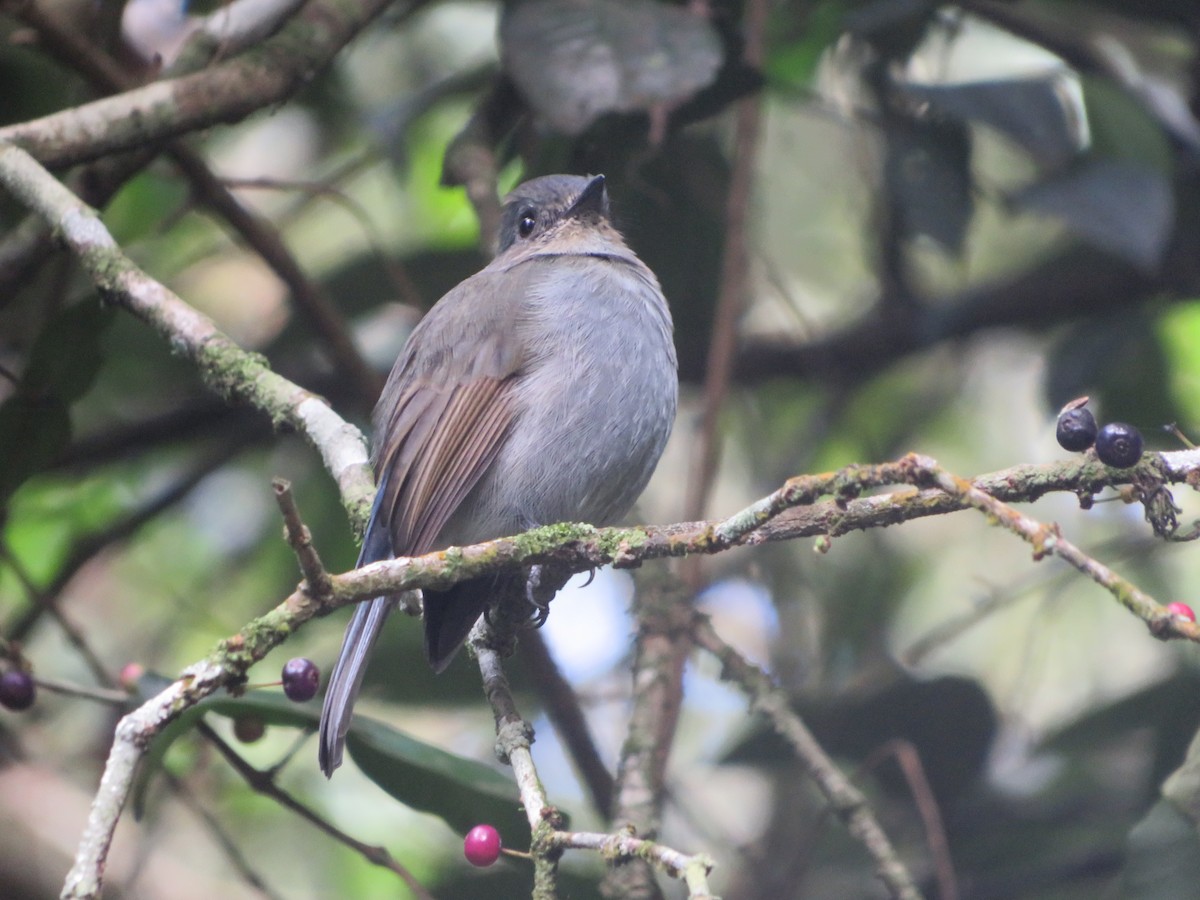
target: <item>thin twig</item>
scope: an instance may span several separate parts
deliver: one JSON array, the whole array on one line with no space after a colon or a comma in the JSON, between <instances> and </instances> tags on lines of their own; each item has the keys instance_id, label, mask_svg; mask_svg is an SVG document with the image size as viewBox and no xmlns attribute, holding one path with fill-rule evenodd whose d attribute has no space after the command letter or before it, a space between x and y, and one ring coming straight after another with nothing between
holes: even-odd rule
<instances>
[{"instance_id":1,"label":"thin twig","mask_svg":"<svg viewBox=\"0 0 1200 900\"><path fill-rule=\"evenodd\" d=\"M534 866L534 900L552 900L557 897L557 863L560 852L546 839L563 824L561 814L549 804L530 751L535 736L532 726L521 717L502 667L499 653L493 648L494 638L489 632L496 626L485 617L471 634L470 642L475 651L483 682L484 692L493 711L497 736L496 755L511 766L531 830L531 854Z\"/></svg>"},{"instance_id":2,"label":"thin twig","mask_svg":"<svg viewBox=\"0 0 1200 900\"><path fill-rule=\"evenodd\" d=\"M1015 509L976 487L969 481L947 472L927 457L911 457L941 489L986 514L996 524L1013 532L1034 547L1034 560L1053 554L1061 558L1110 592L1119 602L1145 622L1156 637L1184 636L1200 641L1200 627L1169 612L1152 597L1139 589L1135 585L1083 551L1064 537L1057 525L1046 525L1020 513Z\"/></svg>"},{"instance_id":3,"label":"thin twig","mask_svg":"<svg viewBox=\"0 0 1200 900\"><path fill-rule=\"evenodd\" d=\"M183 780L168 770L164 770L163 774L172 790L183 804L205 825L213 839L225 854L229 861L247 883L269 900L283 900L282 896L275 892L254 869L236 841L226 830L218 818L201 803L199 799Z\"/></svg>"},{"instance_id":4,"label":"thin twig","mask_svg":"<svg viewBox=\"0 0 1200 900\"><path fill-rule=\"evenodd\" d=\"M750 699L752 708L764 714L778 733L788 741L820 792L850 832L866 849L876 866L876 873L892 897L898 900L917 900L921 896L911 876L880 826L862 793L850 783L824 751L804 723L793 711L785 694L775 686L763 671L747 661L719 637L706 616L698 614L693 618L692 629L694 641L715 656L722 665L722 676L740 686Z\"/></svg>"},{"instance_id":5,"label":"thin twig","mask_svg":"<svg viewBox=\"0 0 1200 900\"><path fill-rule=\"evenodd\" d=\"M127 691L105 688L99 688L36 675L33 680L38 687L55 693L82 698L118 707L125 707L129 705L131 697Z\"/></svg>"},{"instance_id":6,"label":"thin twig","mask_svg":"<svg viewBox=\"0 0 1200 900\"><path fill-rule=\"evenodd\" d=\"M206 478L241 453L247 442L246 437L239 437L230 444L219 447L205 454L190 468L143 504L116 518L101 529L75 539L48 585L40 589L26 580L26 588L36 603L12 624L7 633L13 640L24 640L44 614L49 613L57 619L101 682L112 686L115 681L92 652L71 634L72 628L61 616L59 608L60 597L84 566L106 550L133 537L140 529L183 500ZM4 547L3 552L24 582L21 570L8 549Z\"/></svg>"},{"instance_id":7,"label":"thin twig","mask_svg":"<svg viewBox=\"0 0 1200 900\"><path fill-rule=\"evenodd\" d=\"M369 845L356 839L342 831L278 786L271 773L262 772L247 762L205 722L199 721L196 727L198 732L209 741L253 790L270 798L280 805L290 810L332 838L356 851L370 862L395 873L419 900L435 900L432 896L408 869L398 861L382 846Z\"/></svg>"},{"instance_id":8,"label":"thin twig","mask_svg":"<svg viewBox=\"0 0 1200 900\"><path fill-rule=\"evenodd\" d=\"M20 560L15 556L6 542L0 540L0 558L6 561L33 603L27 615L36 617L44 613L48 613L98 681L111 687L115 681L96 652L92 649L83 630L74 624L57 603L57 595L39 589ZM18 626L8 630L8 639L17 642L23 641L24 633Z\"/></svg>"},{"instance_id":9,"label":"thin twig","mask_svg":"<svg viewBox=\"0 0 1200 900\"><path fill-rule=\"evenodd\" d=\"M292 494L290 483L282 479L274 479L272 484L277 502L284 520L286 540L296 556L310 594L319 597L329 596L331 590L330 575L325 568L313 543L310 530L304 525Z\"/></svg>"},{"instance_id":10,"label":"thin twig","mask_svg":"<svg viewBox=\"0 0 1200 900\"><path fill-rule=\"evenodd\" d=\"M939 807L918 752L910 741L897 738L888 741L881 745L865 760L860 768L865 771L875 768L881 761L889 757L894 757L903 774L913 798L926 835L926 839L938 885L939 900L959 900L958 885L945 828Z\"/></svg>"}]
</instances>

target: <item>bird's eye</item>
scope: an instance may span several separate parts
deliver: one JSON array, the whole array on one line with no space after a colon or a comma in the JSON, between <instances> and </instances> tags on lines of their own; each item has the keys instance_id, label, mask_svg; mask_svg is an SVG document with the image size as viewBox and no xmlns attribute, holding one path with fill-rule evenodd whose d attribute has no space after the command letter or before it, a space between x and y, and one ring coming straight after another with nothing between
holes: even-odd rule
<instances>
[{"instance_id":1,"label":"bird's eye","mask_svg":"<svg viewBox=\"0 0 1200 900\"><path fill-rule=\"evenodd\" d=\"M529 237L536 225L535 209L526 209L521 212L519 217L518 228L519 235L523 238Z\"/></svg>"}]
</instances>

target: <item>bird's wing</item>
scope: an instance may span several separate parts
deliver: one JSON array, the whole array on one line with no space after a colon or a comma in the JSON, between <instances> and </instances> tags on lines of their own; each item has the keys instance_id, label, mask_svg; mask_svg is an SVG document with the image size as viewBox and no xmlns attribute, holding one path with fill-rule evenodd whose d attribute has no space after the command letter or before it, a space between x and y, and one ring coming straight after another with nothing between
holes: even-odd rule
<instances>
[{"instance_id":1,"label":"bird's wing","mask_svg":"<svg viewBox=\"0 0 1200 900\"><path fill-rule=\"evenodd\" d=\"M489 267L453 289L429 313L415 331L386 386L376 414L375 465L383 494L373 518L390 532L392 552L411 555L433 550L441 531L499 453L515 413L515 387L528 361L518 325L525 297L540 267L524 265L502 271Z\"/></svg>"},{"instance_id":2,"label":"bird's wing","mask_svg":"<svg viewBox=\"0 0 1200 900\"><path fill-rule=\"evenodd\" d=\"M525 273L502 273L490 266L449 292L418 325L391 374L377 409L374 462L379 484L358 565L400 554L413 555L432 550L442 529L500 451L514 414L513 388L525 362L516 328L524 294L531 286ZM345 635L342 651L328 684L321 718L319 754L321 768L328 777L340 763L355 699L362 682L370 652L396 599L384 596L359 605Z\"/></svg>"},{"instance_id":3,"label":"bird's wing","mask_svg":"<svg viewBox=\"0 0 1200 900\"><path fill-rule=\"evenodd\" d=\"M390 532L393 553L413 555L432 550L442 529L498 454L513 416L512 390L514 377L478 377L458 384L442 385L425 382L415 384L413 392L405 398L399 429L385 436L378 464L381 472L387 472L387 482L381 485L380 518Z\"/></svg>"}]
</instances>

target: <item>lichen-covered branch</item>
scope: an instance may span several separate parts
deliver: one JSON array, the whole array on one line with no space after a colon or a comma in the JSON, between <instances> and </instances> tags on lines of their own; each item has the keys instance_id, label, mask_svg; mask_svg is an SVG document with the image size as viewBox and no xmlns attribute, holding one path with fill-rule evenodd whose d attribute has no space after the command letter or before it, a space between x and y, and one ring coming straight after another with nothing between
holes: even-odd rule
<instances>
[{"instance_id":1,"label":"lichen-covered branch","mask_svg":"<svg viewBox=\"0 0 1200 900\"><path fill-rule=\"evenodd\" d=\"M20 148L0 143L0 185L50 224L58 238L70 248L105 299L123 307L155 329L179 353L191 360L208 387L232 402L246 402L264 412L276 427L299 431L321 453L326 469L337 483L352 521L357 525L365 523L374 491L362 433L339 417L324 400L273 372L261 356L243 350L207 318L139 268L122 252L96 214Z\"/></svg>"},{"instance_id":2,"label":"lichen-covered branch","mask_svg":"<svg viewBox=\"0 0 1200 900\"><path fill-rule=\"evenodd\" d=\"M311 3L273 37L241 56L193 74L157 82L33 120L0 128L0 141L20 145L49 168L60 168L149 144L217 124L235 122L256 111L290 98L333 58L341 48L390 4L391 0L362 0L356 3L317 2Z\"/></svg>"}]
</instances>

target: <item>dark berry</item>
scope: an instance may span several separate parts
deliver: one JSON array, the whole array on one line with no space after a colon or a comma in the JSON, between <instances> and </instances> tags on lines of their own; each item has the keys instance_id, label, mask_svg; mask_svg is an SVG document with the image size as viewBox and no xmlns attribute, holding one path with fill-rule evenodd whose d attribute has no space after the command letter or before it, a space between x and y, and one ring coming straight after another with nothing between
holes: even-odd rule
<instances>
[{"instance_id":1,"label":"dark berry","mask_svg":"<svg viewBox=\"0 0 1200 900\"><path fill-rule=\"evenodd\" d=\"M319 668L310 660L305 658L292 658L284 665L281 676L284 692L288 699L297 702L310 701L316 694L319 686L320 678Z\"/></svg>"},{"instance_id":2,"label":"dark berry","mask_svg":"<svg viewBox=\"0 0 1200 900\"><path fill-rule=\"evenodd\" d=\"M1143 447L1143 439L1139 431L1133 426L1123 423L1109 423L1100 430L1095 441L1095 451L1100 461L1106 465L1118 468L1128 468L1134 466L1141 458Z\"/></svg>"},{"instance_id":3,"label":"dark berry","mask_svg":"<svg viewBox=\"0 0 1200 900\"><path fill-rule=\"evenodd\" d=\"M19 670L11 670L0 675L0 705L8 709L16 711L26 710L33 705L36 695L36 689L32 676L27 672Z\"/></svg>"},{"instance_id":4,"label":"dark berry","mask_svg":"<svg viewBox=\"0 0 1200 900\"><path fill-rule=\"evenodd\" d=\"M1072 452L1082 452L1092 446L1097 437L1097 425L1093 414L1086 408L1067 409L1061 413L1057 421L1056 438L1061 447Z\"/></svg>"},{"instance_id":5,"label":"dark berry","mask_svg":"<svg viewBox=\"0 0 1200 900\"><path fill-rule=\"evenodd\" d=\"M1188 604L1180 602L1172 602L1166 605L1167 611L1174 615L1185 619L1190 622L1196 622L1196 614Z\"/></svg>"},{"instance_id":6,"label":"dark berry","mask_svg":"<svg viewBox=\"0 0 1200 900\"><path fill-rule=\"evenodd\" d=\"M248 714L239 716L233 720L233 734L240 742L248 744L256 742L265 735L266 725L262 718L256 715Z\"/></svg>"},{"instance_id":7,"label":"dark berry","mask_svg":"<svg viewBox=\"0 0 1200 900\"><path fill-rule=\"evenodd\" d=\"M464 855L471 864L478 867L486 867L491 865L499 858L501 847L500 836L495 828L489 825L477 825L468 832L464 841Z\"/></svg>"}]
</instances>

